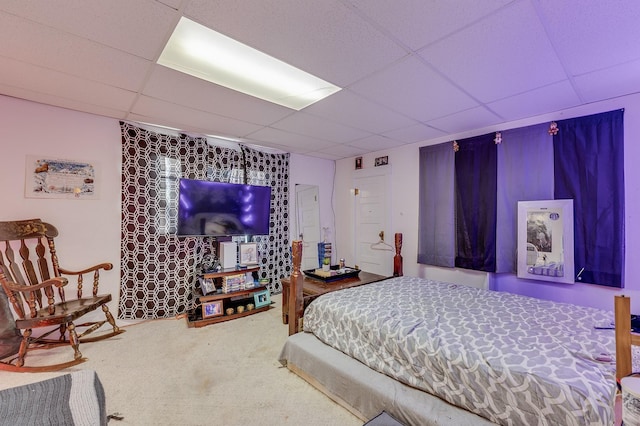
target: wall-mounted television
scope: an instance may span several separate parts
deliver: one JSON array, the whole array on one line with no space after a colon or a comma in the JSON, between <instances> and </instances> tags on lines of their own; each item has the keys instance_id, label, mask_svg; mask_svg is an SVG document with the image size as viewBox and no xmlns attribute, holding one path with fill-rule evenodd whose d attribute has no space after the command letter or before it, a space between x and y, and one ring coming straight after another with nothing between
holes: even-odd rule
<instances>
[{"instance_id":1,"label":"wall-mounted television","mask_svg":"<svg viewBox=\"0 0 640 426\"><path fill-rule=\"evenodd\" d=\"M271 188L267 186L248 185L188 179L180 179L179 186L179 193L177 235L182 236L227 236L250 235L269 235Z\"/></svg>"}]
</instances>

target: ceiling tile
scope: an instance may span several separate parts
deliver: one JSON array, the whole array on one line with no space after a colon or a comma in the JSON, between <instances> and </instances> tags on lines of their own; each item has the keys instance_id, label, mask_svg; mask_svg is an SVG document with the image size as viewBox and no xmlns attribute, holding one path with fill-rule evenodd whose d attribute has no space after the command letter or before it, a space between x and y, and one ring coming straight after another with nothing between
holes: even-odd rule
<instances>
[{"instance_id":1,"label":"ceiling tile","mask_svg":"<svg viewBox=\"0 0 640 426\"><path fill-rule=\"evenodd\" d=\"M431 127L421 123L394 130L395 131L385 132L383 135L389 138L404 142L405 143L413 143L427 140L438 137L443 136L445 133L440 130Z\"/></svg>"},{"instance_id":2,"label":"ceiling tile","mask_svg":"<svg viewBox=\"0 0 640 426\"><path fill-rule=\"evenodd\" d=\"M566 79L562 66L553 49L539 20L534 18L537 14L528 1L520 1L477 23L451 36L420 51L422 57L473 97L484 103L489 102L527 91Z\"/></svg>"},{"instance_id":3,"label":"ceiling tile","mask_svg":"<svg viewBox=\"0 0 640 426\"><path fill-rule=\"evenodd\" d=\"M211 129L217 129L216 135L227 137L241 137L260 128L256 125L208 113L146 96L140 96L130 113L148 117L155 117L167 122L174 123L168 127L175 127L188 131L194 128ZM149 124L163 124L161 123L153 122Z\"/></svg>"},{"instance_id":4,"label":"ceiling tile","mask_svg":"<svg viewBox=\"0 0 640 426\"><path fill-rule=\"evenodd\" d=\"M344 89L304 109L304 112L319 116L337 122L372 133L379 133L412 125L415 121L359 96L348 89Z\"/></svg>"},{"instance_id":5,"label":"ceiling tile","mask_svg":"<svg viewBox=\"0 0 640 426\"><path fill-rule=\"evenodd\" d=\"M564 81L493 102L487 105L492 110L498 114L506 121L510 121L539 115L550 112L557 111L573 107L580 104L580 100L570 83L568 81Z\"/></svg>"},{"instance_id":6,"label":"ceiling tile","mask_svg":"<svg viewBox=\"0 0 640 426\"><path fill-rule=\"evenodd\" d=\"M371 134L371 133L360 130L340 124L332 122L322 118L301 112L289 116L271 125L271 127L293 133L314 135L316 138L337 143L344 143L364 137Z\"/></svg>"},{"instance_id":7,"label":"ceiling tile","mask_svg":"<svg viewBox=\"0 0 640 426\"><path fill-rule=\"evenodd\" d=\"M406 51L396 44L338 0L309 1L293 0L264 0L257 2L253 0L191 0L185 9L185 15L213 29L339 86L344 87L380 68L395 61L405 55Z\"/></svg>"},{"instance_id":8,"label":"ceiling tile","mask_svg":"<svg viewBox=\"0 0 640 426\"><path fill-rule=\"evenodd\" d=\"M84 102L31 90L7 85L0 83L0 92L4 95L27 100L43 104L101 116L119 119L125 119L126 112L112 109L99 105L94 105Z\"/></svg>"},{"instance_id":9,"label":"ceiling tile","mask_svg":"<svg viewBox=\"0 0 640 426\"><path fill-rule=\"evenodd\" d=\"M247 135L248 139L258 142L270 142L278 144L281 147L285 147L294 152L304 152L313 151L335 145L334 143L327 141L307 136L300 135L287 132L277 129L266 127Z\"/></svg>"},{"instance_id":10,"label":"ceiling tile","mask_svg":"<svg viewBox=\"0 0 640 426\"><path fill-rule=\"evenodd\" d=\"M364 149L368 152L378 151L385 149L389 149L400 146L405 144L403 142L379 135L374 135L349 143L349 146Z\"/></svg>"},{"instance_id":11,"label":"ceiling tile","mask_svg":"<svg viewBox=\"0 0 640 426\"><path fill-rule=\"evenodd\" d=\"M145 95L178 104L187 105L192 108L217 114L223 116L231 117L252 123L263 125L268 125L293 113L291 109L287 108L214 84L205 81L168 68L160 65L156 65L143 91Z\"/></svg>"},{"instance_id":12,"label":"ceiling tile","mask_svg":"<svg viewBox=\"0 0 640 426\"><path fill-rule=\"evenodd\" d=\"M411 56L391 67L351 86L350 89L361 96L386 105L394 110L419 121L425 121L450 114L454 112L476 106L477 102L454 86L415 57Z\"/></svg>"},{"instance_id":13,"label":"ceiling tile","mask_svg":"<svg viewBox=\"0 0 640 426\"><path fill-rule=\"evenodd\" d=\"M329 156L334 157L331 159L337 159L354 156L361 155L367 152L367 150L352 146L348 145L337 145L315 151L314 150L314 154L317 153L326 155L327 157L322 158L329 158Z\"/></svg>"},{"instance_id":14,"label":"ceiling tile","mask_svg":"<svg viewBox=\"0 0 640 426\"><path fill-rule=\"evenodd\" d=\"M85 100L95 100L97 106L107 109L120 111L121 115L130 109L137 93L105 85L94 81L84 79L6 58L0 56L0 81L5 85L28 90L34 92L39 92L46 96L65 99L82 103L84 105L93 103Z\"/></svg>"},{"instance_id":15,"label":"ceiling tile","mask_svg":"<svg viewBox=\"0 0 640 426\"><path fill-rule=\"evenodd\" d=\"M0 11L0 37L3 41L0 45L0 56L5 56L43 67L81 77L129 90L139 90L152 63L136 56L48 27L37 24Z\"/></svg>"},{"instance_id":16,"label":"ceiling tile","mask_svg":"<svg viewBox=\"0 0 640 426\"><path fill-rule=\"evenodd\" d=\"M609 68L575 77L574 82L585 101L589 102L593 102L628 94L640 92L640 59L626 64Z\"/></svg>"},{"instance_id":17,"label":"ceiling tile","mask_svg":"<svg viewBox=\"0 0 640 426\"><path fill-rule=\"evenodd\" d=\"M392 35L413 50L418 50L426 45L451 34L513 1L514 0L494 0L487 2L472 0L443 1L439 2L420 0L405 0L400 3L391 1L351 0L347 0L369 18L378 23Z\"/></svg>"},{"instance_id":18,"label":"ceiling tile","mask_svg":"<svg viewBox=\"0 0 640 426\"><path fill-rule=\"evenodd\" d=\"M504 121L483 107L477 107L468 110L453 114L449 116L430 121L427 124L436 128L441 129L448 133L458 133L475 129L480 129L487 126L497 124Z\"/></svg>"},{"instance_id":19,"label":"ceiling tile","mask_svg":"<svg viewBox=\"0 0 640 426\"><path fill-rule=\"evenodd\" d=\"M0 9L10 13L57 29L87 39L154 61L160 53L169 35L167 30L173 28L180 16L176 10L154 0L111 0L107 1L93 0L66 0L52 2L48 1L40 2L20 1L4 2L0 3Z\"/></svg>"},{"instance_id":20,"label":"ceiling tile","mask_svg":"<svg viewBox=\"0 0 640 426\"><path fill-rule=\"evenodd\" d=\"M555 47L573 76L635 60L640 58L640 2L635 0L599 1L565 0L560 2L551 0L541 0L536 3L541 11L549 35L553 38Z\"/></svg>"}]
</instances>

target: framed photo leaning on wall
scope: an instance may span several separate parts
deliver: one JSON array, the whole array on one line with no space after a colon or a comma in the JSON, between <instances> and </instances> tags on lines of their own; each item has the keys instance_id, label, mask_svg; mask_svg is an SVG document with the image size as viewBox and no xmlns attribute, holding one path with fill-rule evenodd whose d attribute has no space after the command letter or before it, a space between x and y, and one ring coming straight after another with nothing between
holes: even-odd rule
<instances>
[{"instance_id":1,"label":"framed photo leaning on wall","mask_svg":"<svg viewBox=\"0 0 640 426\"><path fill-rule=\"evenodd\" d=\"M258 256L257 243L240 243L240 260L239 264L243 266L254 265L258 264Z\"/></svg>"}]
</instances>

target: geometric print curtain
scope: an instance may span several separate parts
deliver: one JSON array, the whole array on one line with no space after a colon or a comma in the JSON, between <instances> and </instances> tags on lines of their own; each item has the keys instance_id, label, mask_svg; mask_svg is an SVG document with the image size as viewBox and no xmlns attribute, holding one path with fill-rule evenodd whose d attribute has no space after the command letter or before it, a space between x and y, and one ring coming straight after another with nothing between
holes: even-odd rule
<instances>
[{"instance_id":1,"label":"geometric print curtain","mask_svg":"<svg viewBox=\"0 0 640 426\"><path fill-rule=\"evenodd\" d=\"M234 149L212 146L203 138L166 135L143 129L129 123L121 122L122 145L122 213L121 236L121 285L118 317L122 319L143 319L175 317L194 307L193 291L197 287L199 267L206 255L214 254L214 240L210 237L176 237L178 184L180 178L262 185L272 186L270 235L258 241L261 258L259 277L269 279L270 292L280 292L280 278L290 272L289 252L281 247L288 247L288 192L288 180L289 154L262 156L260 152L244 147L240 152ZM247 156L252 158L251 167L245 168Z\"/></svg>"}]
</instances>

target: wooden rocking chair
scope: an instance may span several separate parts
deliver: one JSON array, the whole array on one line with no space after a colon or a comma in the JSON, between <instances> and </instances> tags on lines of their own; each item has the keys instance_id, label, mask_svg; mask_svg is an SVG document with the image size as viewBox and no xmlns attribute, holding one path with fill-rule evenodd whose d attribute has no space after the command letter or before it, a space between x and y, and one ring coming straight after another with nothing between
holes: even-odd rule
<instances>
[{"instance_id":1,"label":"wooden rocking chair","mask_svg":"<svg viewBox=\"0 0 640 426\"><path fill-rule=\"evenodd\" d=\"M101 340L122 333L109 310L107 304L112 298L110 294L98 295L99 271L112 269L112 263L103 263L78 271L63 269L59 265L53 238L59 234L55 227L38 219L20 221L0 222L0 283L13 310L13 316L5 300L0 300L0 310L5 307L4 312L0 312L0 333L4 329L5 339L3 347L0 334L0 370L28 372L56 371L85 361L79 349L79 343ZM43 366L25 366L25 359L29 350L49 348L69 344L75 353L72 361ZM75 320L101 307L107 320L74 324ZM77 299L66 300L64 288L68 282L65 276L76 277L77 287ZM83 275L92 273L93 277L92 295L83 298ZM113 331L89 338L84 337L100 328L106 321L112 326ZM7 330L7 325L12 319L15 314L15 330ZM16 261L16 251L21 258ZM76 330L83 326L82 333ZM31 260L32 251L35 259ZM57 332L52 338L48 337Z\"/></svg>"}]
</instances>

